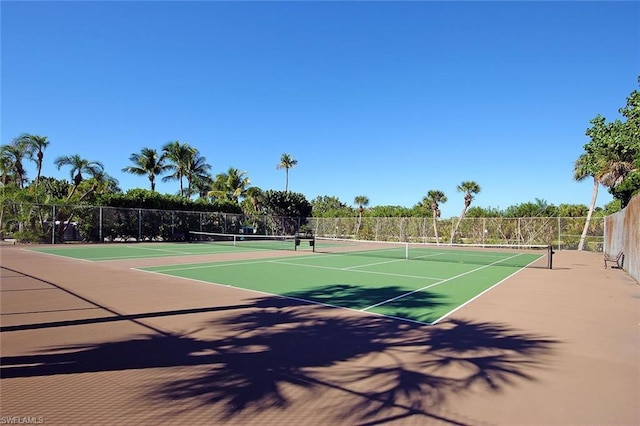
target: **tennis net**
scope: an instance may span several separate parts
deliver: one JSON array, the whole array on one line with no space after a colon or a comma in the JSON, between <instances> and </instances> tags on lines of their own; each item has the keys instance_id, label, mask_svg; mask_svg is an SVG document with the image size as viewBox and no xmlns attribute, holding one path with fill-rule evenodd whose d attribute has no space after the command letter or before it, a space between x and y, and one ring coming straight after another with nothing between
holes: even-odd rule
<instances>
[{"instance_id":1,"label":"tennis net","mask_svg":"<svg viewBox=\"0 0 640 426\"><path fill-rule=\"evenodd\" d=\"M428 261L498 266L516 267L521 268L530 266L535 267L552 269L551 257L553 252L550 246L544 245L511 246L503 245L440 244L376 241L315 237L314 252L322 253L376 257L395 259L420 260ZM539 261L546 256L547 262Z\"/></svg>"},{"instance_id":2,"label":"tennis net","mask_svg":"<svg viewBox=\"0 0 640 426\"><path fill-rule=\"evenodd\" d=\"M231 246L238 247L253 248L269 250L297 250L301 240L296 236L284 235L265 235L243 234L234 234L194 231L190 231L190 241Z\"/></svg>"}]
</instances>

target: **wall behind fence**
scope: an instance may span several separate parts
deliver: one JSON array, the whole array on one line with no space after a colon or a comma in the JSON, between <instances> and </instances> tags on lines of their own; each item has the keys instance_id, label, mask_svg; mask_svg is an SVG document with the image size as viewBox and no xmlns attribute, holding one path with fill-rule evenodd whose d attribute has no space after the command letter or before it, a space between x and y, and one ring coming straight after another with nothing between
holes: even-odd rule
<instances>
[{"instance_id":1,"label":"wall behind fence","mask_svg":"<svg viewBox=\"0 0 640 426\"><path fill-rule=\"evenodd\" d=\"M636 281L640 283L640 194L637 194L624 209L605 218L605 253L609 255L615 255L621 251L623 252L625 257L623 267Z\"/></svg>"}]
</instances>

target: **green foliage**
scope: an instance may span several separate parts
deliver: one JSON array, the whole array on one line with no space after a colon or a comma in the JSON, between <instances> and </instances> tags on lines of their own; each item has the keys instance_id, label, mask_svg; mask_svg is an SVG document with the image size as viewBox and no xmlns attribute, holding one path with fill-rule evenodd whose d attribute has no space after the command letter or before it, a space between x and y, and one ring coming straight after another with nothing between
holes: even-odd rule
<instances>
[{"instance_id":1,"label":"green foliage","mask_svg":"<svg viewBox=\"0 0 640 426\"><path fill-rule=\"evenodd\" d=\"M287 235L291 235L299 231L306 221L312 214L312 205L307 200L303 194L294 192L284 191L267 190L263 196L264 209L266 214L276 218L272 226L277 232Z\"/></svg>"},{"instance_id":2,"label":"green foliage","mask_svg":"<svg viewBox=\"0 0 640 426\"><path fill-rule=\"evenodd\" d=\"M599 115L589 122L593 125L585 133L591 139L584 147L584 151L575 163L574 176L578 181L590 175L599 183L604 185L615 198L621 200L622 206L626 205L634 194L640 192L640 182L636 174L640 166L640 92L634 90L628 98L626 106L618 110L627 121L616 120L608 123L605 118Z\"/></svg>"},{"instance_id":3,"label":"green foliage","mask_svg":"<svg viewBox=\"0 0 640 426\"><path fill-rule=\"evenodd\" d=\"M588 212L588 207L584 205L580 204L560 204L558 207L558 217L586 217Z\"/></svg>"},{"instance_id":4,"label":"green foliage","mask_svg":"<svg viewBox=\"0 0 640 426\"><path fill-rule=\"evenodd\" d=\"M418 203L409 209L409 216L414 217L431 217L433 216L433 212L429 206L424 204L425 203Z\"/></svg>"},{"instance_id":5,"label":"green foliage","mask_svg":"<svg viewBox=\"0 0 640 426\"><path fill-rule=\"evenodd\" d=\"M195 211L221 212L228 213L241 213L241 208L237 204L227 200L211 202L202 199L195 201L176 195L163 194L153 191L138 188L132 189L124 193L113 193L102 196L99 200L100 205L112 207L137 208L164 210Z\"/></svg>"},{"instance_id":6,"label":"green foliage","mask_svg":"<svg viewBox=\"0 0 640 426\"><path fill-rule=\"evenodd\" d=\"M384 205L382 206L374 206L367 210L365 216L372 217L406 217L410 216L411 210L405 207L401 206L394 206Z\"/></svg>"},{"instance_id":7,"label":"green foliage","mask_svg":"<svg viewBox=\"0 0 640 426\"><path fill-rule=\"evenodd\" d=\"M477 206L473 206L468 209L465 216L470 218L493 217L501 217L505 213L496 208L489 207L485 208Z\"/></svg>"},{"instance_id":8,"label":"green foliage","mask_svg":"<svg viewBox=\"0 0 640 426\"><path fill-rule=\"evenodd\" d=\"M603 210L604 210L605 215L609 215L617 212L621 210L622 209L621 200L619 199L615 199L608 203L606 204Z\"/></svg>"},{"instance_id":9,"label":"green foliage","mask_svg":"<svg viewBox=\"0 0 640 426\"><path fill-rule=\"evenodd\" d=\"M345 217L352 216L354 213L353 209L341 201L337 197L329 196L318 196L311 201L312 209L312 215L315 217Z\"/></svg>"},{"instance_id":10,"label":"green foliage","mask_svg":"<svg viewBox=\"0 0 640 426\"><path fill-rule=\"evenodd\" d=\"M634 195L640 193L640 170L635 170L625 177L625 178L620 184L613 188L610 188L609 191L614 197L615 199L619 201L622 208L626 206Z\"/></svg>"},{"instance_id":11,"label":"green foliage","mask_svg":"<svg viewBox=\"0 0 640 426\"><path fill-rule=\"evenodd\" d=\"M303 194L293 192L285 191L267 190L264 194L264 207L267 215L290 217L310 217L312 214L312 205L307 200Z\"/></svg>"},{"instance_id":12,"label":"green foliage","mask_svg":"<svg viewBox=\"0 0 640 426\"><path fill-rule=\"evenodd\" d=\"M70 192L71 188L69 181L62 179L62 180L50 177L46 177L42 176L38 182L38 190L43 198L40 198L43 203L53 203L62 202ZM26 190L31 190L32 185L35 191L35 182L32 182Z\"/></svg>"},{"instance_id":13,"label":"green foliage","mask_svg":"<svg viewBox=\"0 0 640 426\"><path fill-rule=\"evenodd\" d=\"M548 204L545 200L539 199L535 199L535 202L528 202L512 206L506 209L505 214L506 217L556 217L558 214L558 209L552 204Z\"/></svg>"}]
</instances>

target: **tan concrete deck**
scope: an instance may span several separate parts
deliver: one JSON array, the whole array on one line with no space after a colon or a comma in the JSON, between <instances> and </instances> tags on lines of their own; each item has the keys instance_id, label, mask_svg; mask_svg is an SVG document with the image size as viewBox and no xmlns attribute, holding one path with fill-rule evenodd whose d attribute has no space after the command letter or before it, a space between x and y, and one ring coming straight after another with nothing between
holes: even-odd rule
<instances>
[{"instance_id":1,"label":"tan concrete deck","mask_svg":"<svg viewBox=\"0 0 640 426\"><path fill-rule=\"evenodd\" d=\"M1 338L0 423L17 420L59 425L187 424L318 425L640 425L640 286L623 271L603 268L602 254L559 251L554 258L554 270L526 269L435 326L421 326L327 307L311 306L240 290L135 271L129 268L147 261L91 263L24 251L20 245L0 247L1 283Z\"/></svg>"}]
</instances>

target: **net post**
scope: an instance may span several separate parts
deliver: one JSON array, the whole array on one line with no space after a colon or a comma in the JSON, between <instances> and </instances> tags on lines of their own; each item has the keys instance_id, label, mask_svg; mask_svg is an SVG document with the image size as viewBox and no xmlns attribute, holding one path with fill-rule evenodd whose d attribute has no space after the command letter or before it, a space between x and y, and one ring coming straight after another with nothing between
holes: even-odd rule
<instances>
[{"instance_id":1,"label":"net post","mask_svg":"<svg viewBox=\"0 0 640 426\"><path fill-rule=\"evenodd\" d=\"M408 241L405 245L405 259L408 260L409 258L409 245Z\"/></svg>"},{"instance_id":2,"label":"net post","mask_svg":"<svg viewBox=\"0 0 640 426\"><path fill-rule=\"evenodd\" d=\"M555 252L553 251L553 247L554 246L550 245L548 247L548 269L552 269L552 265L553 255Z\"/></svg>"}]
</instances>

